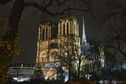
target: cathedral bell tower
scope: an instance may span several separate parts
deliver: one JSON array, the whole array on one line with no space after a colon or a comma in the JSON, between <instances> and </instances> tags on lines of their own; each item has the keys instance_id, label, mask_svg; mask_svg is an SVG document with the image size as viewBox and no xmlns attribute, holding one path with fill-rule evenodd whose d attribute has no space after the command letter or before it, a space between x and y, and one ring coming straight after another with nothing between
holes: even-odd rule
<instances>
[{"instance_id":1,"label":"cathedral bell tower","mask_svg":"<svg viewBox=\"0 0 126 84\"><path fill-rule=\"evenodd\" d=\"M72 34L76 36L79 36L79 25L77 19L74 17L65 17L67 18L60 19L59 23L58 24L58 37L67 36Z\"/></svg>"}]
</instances>

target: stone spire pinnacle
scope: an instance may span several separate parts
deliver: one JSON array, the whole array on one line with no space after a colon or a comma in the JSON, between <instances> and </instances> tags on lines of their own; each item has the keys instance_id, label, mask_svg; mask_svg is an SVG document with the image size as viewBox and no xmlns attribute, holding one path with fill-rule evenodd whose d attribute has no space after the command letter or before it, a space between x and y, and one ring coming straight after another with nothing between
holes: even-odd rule
<instances>
[{"instance_id":1,"label":"stone spire pinnacle","mask_svg":"<svg viewBox=\"0 0 126 84\"><path fill-rule=\"evenodd\" d=\"M87 43L86 40L85 28L84 19L84 15L83 17L83 26L82 39L82 44L86 44Z\"/></svg>"}]
</instances>

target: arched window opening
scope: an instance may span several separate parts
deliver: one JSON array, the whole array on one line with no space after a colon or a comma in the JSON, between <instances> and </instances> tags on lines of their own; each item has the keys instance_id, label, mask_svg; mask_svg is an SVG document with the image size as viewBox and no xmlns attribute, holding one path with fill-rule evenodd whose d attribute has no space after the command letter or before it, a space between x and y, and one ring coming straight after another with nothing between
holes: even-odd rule
<instances>
[{"instance_id":1,"label":"arched window opening","mask_svg":"<svg viewBox=\"0 0 126 84\"><path fill-rule=\"evenodd\" d=\"M44 34L45 32L43 27L42 32L42 40L44 40Z\"/></svg>"},{"instance_id":2,"label":"arched window opening","mask_svg":"<svg viewBox=\"0 0 126 84\"><path fill-rule=\"evenodd\" d=\"M46 27L46 41L48 38L48 27Z\"/></svg>"},{"instance_id":3,"label":"arched window opening","mask_svg":"<svg viewBox=\"0 0 126 84\"><path fill-rule=\"evenodd\" d=\"M69 35L69 23L67 21L67 35Z\"/></svg>"},{"instance_id":4,"label":"arched window opening","mask_svg":"<svg viewBox=\"0 0 126 84\"><path fill-rule=\"evenodd\" d=\"M63 25L63 35L65 35L65 22Z\"/></svg>"}]
</instances>

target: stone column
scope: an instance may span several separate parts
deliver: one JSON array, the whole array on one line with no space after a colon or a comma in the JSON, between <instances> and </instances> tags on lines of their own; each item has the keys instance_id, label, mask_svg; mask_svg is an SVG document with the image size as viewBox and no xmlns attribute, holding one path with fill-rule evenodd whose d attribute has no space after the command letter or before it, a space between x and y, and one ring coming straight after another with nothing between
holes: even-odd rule
<instances>
[{"instance_id":1,"label":"stone column","mask_svg":"<svg viewBox=\"0 0 126 84\"><path fill-rule=\"evenodd\" d=\"M36 63L38 63L39 51L39 40L37 43L37 52Z\"/></svg>"},{"instance_id":2,"label":"stone column","mask_svg":"<svg viewBox=\"0 0 126 84\"><path fill-rule=\"evenodd\" d=\"M43 35L44 31L43 33L43 27L41 27L40 32L41 30L40 35L40 40L43 40Z\"/></svg>"},{"instance_id":3,"label":"stone column","mask_svg":"<svg viewBox=\"0 0 126 84\"><path fill-rule=\"evenodd\" d=\"M74 34L78 35L77 34L76 31L77 33L77 31L76 27L77 29L77 24L75 20L74 22Z\"/></svg>"},{"instance_id":4,"label":"stone column","mask_svg":"<svg viewBox=\"0 0 126 84\"><path fill-rule=\"evenodd\" d=\"M47 39L49 39L49 27L48 25L47 32Z\"/></svg>"},{"instance_id":5,"label":"stone column","mask_svg":"<svg viewBox=\"0 0 126 84\"><path fill-rule=\"evenodd\" d=\"M68 30L69 32L67 33L71 34L70 31L70 22L68 22Z\"/></svg>"},{"instance_id":6,"label":"stone column","mask_svg":"<svg viewBox=\"0 0 126 84\"><path fill-rule=\"evenodd\" d=\"M60 37L60 25L61 25L59 21L58 28L58 37Z\"/></svg>"},{"instance_id":7,"label":"stone column","mask_svg":"<svg viewBox=\"0 0 126 84\"><path fill-rule=\"evenodd\" d=\"M64 30L66 36L67 34L67 22L63 23L65 24L65 32Z\"/></svg>"},{"instance_id":8,"label":"stone column","mask_svg":"<svg viewBox=\"0 0 126 84\"><path fill-rule=\"evenodd\" d=\"M40 26L38 29L38 40L40 40Z\"/></svg>"},{"instance_id":9,"label":"stone column","mask_svg":"<svg viewBox=\"0 0 126 84\"><path fill-rule=\"evenodd\" d=\"M73 22L71 20L70 24L71 28L71 34L73 34Z\"/></svg>"},{"instance_id":10,"label":"stone column","mask_svg":"<svg viewBox=\"0 0 126 84\"><path fill-rule=\"evenodd\" d=\"M77 22L77 36L79 36L79 24Z\"/></svg>"},{"instance_id":11,"label":"stone column","mask_svg":"<svg viewBox=\"0 0 126 84\"><path fill-rule=\"evenodd\" d=\"M61 24L61 35L63 35L63 21Z\"/></svg>"},{"instance_id":12,"label":"stone column","mask_svg":"<svg viewBox=\"0 0 126 84\"><path fill-rule=\"evenodd\" d=\"M49 27L49 38L51 38L51 27Z\"/></svg>"},{"instance_id":13,"label":"stone column","mask_svg":"<svg viewBox=\"0 0 126 84\"><path fill-rule=\"evenodd\" d=\"M76 21L73 21L73 33L75 36L77 31L76 30Z\"/></svg>"}]
</instances>

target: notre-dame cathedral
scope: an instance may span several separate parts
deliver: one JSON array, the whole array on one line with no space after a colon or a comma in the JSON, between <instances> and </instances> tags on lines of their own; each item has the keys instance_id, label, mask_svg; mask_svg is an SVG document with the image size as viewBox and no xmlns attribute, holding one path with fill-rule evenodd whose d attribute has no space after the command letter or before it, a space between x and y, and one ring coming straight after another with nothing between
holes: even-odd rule
<instances>
[{"instance_id":1,"label":"notre-dame cathedral","mask_svg":"<svg viewBox=\"0 0 126 84\"><path fill-rule=\"evenodd\" d=\"M45 75L46 73L46 76L49 72L50 71L56 72L55 71L54 69L53 71L53 67L59 66L60 64L60 58L59 60L55 53L56 52L60 52L62 50L63 46L67 45L65 44L71 41L70 36L71 36L75 39L74 43L80 47L80 43L79 28L79 24L76 18L74 17L67 17L60 19L57 26L55 23L51 22L46 22L41 24L38 29L38 36L37 47L37 51L36 64L38 64L42 66L42 69Z\"/></svg>"},{"instance_id":2,"label":"notre-dame cathedral","mask_svg":"<svg viewBox=\"0 0 126 84\"><path fill-rule=\"evenodd\" d=\"M72 56L74 57L72 51L74 51L76 53L75 51L82 53L82 46L88 45L86 41L86 38L84 24L84 17L83 20L83 32L81 37L82 37L81 41L80 43L79 25L78 20L74 17L70 16L72 17L66 17L59 20L58 24L56 24L53 22L45 22L40 25L38 29L38 35L37 48L36 65L42 68L40 69L43 71L44 77L47 77L49 79L55 79L57 74L56 67L61 66L61 65L62 58L59 57L63 54L60 52L64 52L64 55L62 56L68 56L72 58ZM99 59L101 62L101 66L105 67L104 66L104 51L103 47L99 47L100 54L99 55ZM77 63L73 63L76 65L73 67L77 68ZM68 68L67 68L63 70L66 70L68 73ZM71 55L67 53L72 53L72 55ZM79 48L74 48L77 46ZM65 53L65 50L69 50L67 51ZM60 53L60 55L58 54L56 53ZM80 45L81 43L81 47Z\"/></svg>"}]
</instances>

